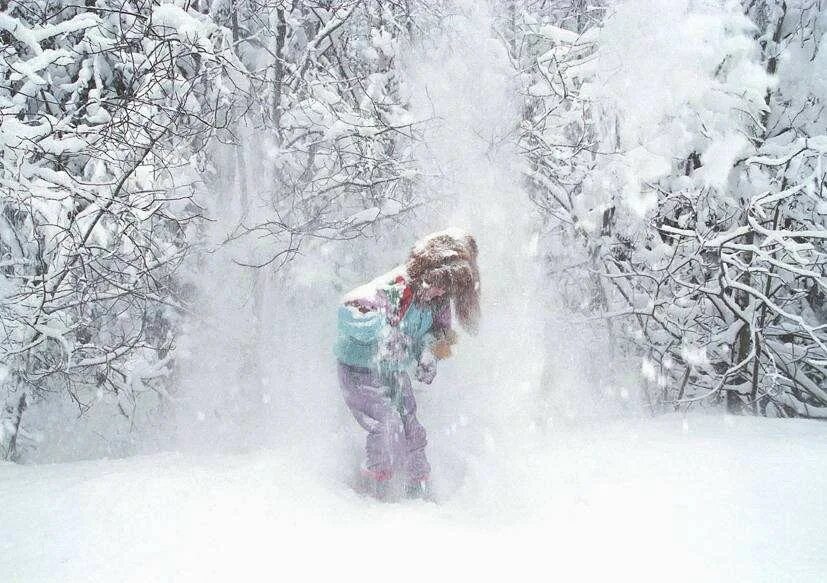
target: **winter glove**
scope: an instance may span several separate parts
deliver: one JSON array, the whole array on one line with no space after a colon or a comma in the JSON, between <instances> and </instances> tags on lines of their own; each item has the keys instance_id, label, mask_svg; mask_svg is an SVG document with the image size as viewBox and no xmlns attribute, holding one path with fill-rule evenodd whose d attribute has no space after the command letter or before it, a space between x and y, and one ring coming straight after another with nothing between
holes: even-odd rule
<instances>
[{"instance_id":1,"label":"winter glove","mask_svg":"<svg viewBox=\"0 0 827 583\"><path fill-rule=\"evenodd\" d=\"M430 385L433 381L437 372L437 361L433 354L426 350L424 351L420 360L417 365L414 375L417 381Z\"/></svg>"},{"instance_id":2,"label":"winter glove","mask_svg":"<svg viewBox=\"0 0 827 583\"><path fill-rule=\"evenodd\" d=\"M436 375L436 362L429 364L418 363L415 373L416 380L425 384L430 385L433 381Z\"/></svg>"},{"instance_id":3,"label":"winter glove","mask_svg":"<svg viewBox=\"0 0 827 583\"><path fill-rule=\"evenodd\" d=\"M451 345L450 341L446 339L441 339L436 341L430 349L436 359L441 360L449 358L452 356L452 352Z\"/></svg>"}]
</instances>

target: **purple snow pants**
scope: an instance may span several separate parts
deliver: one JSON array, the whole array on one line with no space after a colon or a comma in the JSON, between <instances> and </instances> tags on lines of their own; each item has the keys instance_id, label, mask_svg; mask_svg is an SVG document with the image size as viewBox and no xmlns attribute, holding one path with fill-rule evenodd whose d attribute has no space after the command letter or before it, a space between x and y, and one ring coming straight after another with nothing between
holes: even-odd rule
<instances>
[{"instance_id":1,"label":"purple snow pants","mask_svg":"<svg viewBox=\"0 0 827 583\"><path fill-rule=\"evenodd\" d=\"M430 472L430 466L425 455L426 433L416 417L416 405L409 376L404 373L397 376L398 389L401 393L394 403L394 389L381 381L379 373L371 369L348 366L340 362L338 366L339 379L346 403L359 424L368 432L366 443L366 461L363 467L363 472L377 481L390 479L396 471L403 471L409 481L427 480Z\"/></svg>"}]
</instances>

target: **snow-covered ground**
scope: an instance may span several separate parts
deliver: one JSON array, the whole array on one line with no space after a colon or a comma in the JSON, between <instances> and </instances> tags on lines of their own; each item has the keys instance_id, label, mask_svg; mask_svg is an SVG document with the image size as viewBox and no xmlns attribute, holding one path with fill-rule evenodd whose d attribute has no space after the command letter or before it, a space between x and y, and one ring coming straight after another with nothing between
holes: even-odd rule
<instances>
[{"instance_id":1,"label":"snow-covered ground","mask_svg":"<svg viewBox=\"0 0 827 583\"><path fill-rule=\"evenodd\" d=\"M491 443L476 456L452 456L449 439L436 439L432 450L438 503L414 501L385 504L361 497L347 487L349 461L340 463L328 451L309 451L306 445L217 456L172 453L131 458L34 466L0 465L0 582L92 581L303 581L321 573L339 580L444 580L447 575L464 581L540 579L563 581L824 581L827 559L823 546L827 538L827 427L818 422L703 416L665 418L584 422L513 441L521 446Z\"/></svg>"}]
</instances>

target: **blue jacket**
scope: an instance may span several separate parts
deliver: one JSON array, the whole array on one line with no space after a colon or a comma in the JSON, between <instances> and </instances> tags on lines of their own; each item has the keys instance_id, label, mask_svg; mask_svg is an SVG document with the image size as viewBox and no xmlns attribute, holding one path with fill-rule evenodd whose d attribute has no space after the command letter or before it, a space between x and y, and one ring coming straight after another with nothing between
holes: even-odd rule
<instances>
[{"instance_id":1,"label":"blue jacket","mask_svg":"<svg viewBox=\"0 0 827 583\"><path fill-rule=\"evenodd\" d=\"M352 366L387 371L409 371L419 360L422 353L434 340L432 332L435 317L430 309L413 302L407 308L401 320L395 326L390 322L385 310L376 309L363 312L357 307L350 305L340 305L338 312L338 335L334 348L334 352L340 362Z\"/></svg>"},{"instance_id":2,"label":"blue jacket","mask_svg":"<svg viewBox=\"0 0 827 583\"><path fill-rule=\"evenodd\" d=\"M348 293L338 311L338 336L333 350L339 361L347 365L376 370L382 373L409 371L419 362L422 354L435 341L435 327L444 330L450 328L450 305L444 302L436 316L429 306L421 305L414 301L414 294L403 265Z\"/></svg>"}]
</instances>

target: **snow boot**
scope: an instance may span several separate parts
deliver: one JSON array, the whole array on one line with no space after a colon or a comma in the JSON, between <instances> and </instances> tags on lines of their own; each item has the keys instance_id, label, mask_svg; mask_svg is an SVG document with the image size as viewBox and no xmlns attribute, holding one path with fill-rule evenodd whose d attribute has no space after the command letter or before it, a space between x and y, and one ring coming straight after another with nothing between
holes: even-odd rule
<instances>
[{"instance_id":1,"label":"snow boot","mask_svg":"<svg viewBox=\"0 0 827 583\"><path fill-rule=\"evenodd\" d=\"M427 480L412 480L407 483L405 489L405 496L409 499L416 499L433 502L434 501L431 490L430 485Z\"/></svg>"},{"instance_id":2,"label":"snow boot","mask_svg":"<svg viewBox=\"0 0 827 583\"><path fill-rule=\"evenodd\" d=\"M382 502L389 502L394 500L394 495L392 475L384 473L379 473L367 469L364 463L359 468L358 476L356 482L356 491L363 496L368 496ZM398 491L396 495L398 498Z\"/></svg>"}]
</instances>

